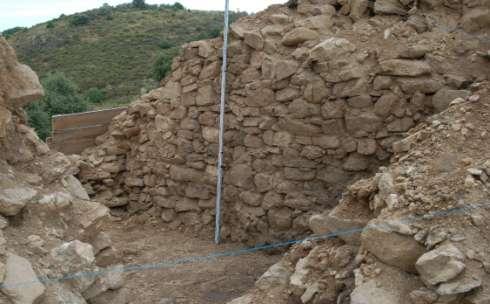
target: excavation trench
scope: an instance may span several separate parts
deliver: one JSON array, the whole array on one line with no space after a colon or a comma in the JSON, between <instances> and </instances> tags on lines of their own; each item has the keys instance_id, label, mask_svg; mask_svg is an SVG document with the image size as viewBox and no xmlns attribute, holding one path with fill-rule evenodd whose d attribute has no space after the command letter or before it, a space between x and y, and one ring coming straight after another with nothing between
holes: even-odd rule
<instances>
[{"instance_id":1,"label":"excavation trench","mask_svg":"<svg viewBox=\"0 0 490 304\"><path fill-rule=\"evenodd\" d=\"M129 224L122 222L113 222L104 224L103 230L111 237L113 246L119 253L116 259L130 269L126 274L126 283L122 289L112 292L106 296L114 299L112 303L133 303L144 304L167 303L209 304L226 303L242 295L253 287L256 280L273 264L279 260L280 256L265 252L259 252L236 255L232 254L243 248L244 244L228 243L220 245L213 245L212 231L203 231L199 233L188 231L169 230L162 225L140 224ZM212 258L215 253L230 253L234 256ZM101 256L107 255L102 251Z\"/></svg>"}]
</instances>

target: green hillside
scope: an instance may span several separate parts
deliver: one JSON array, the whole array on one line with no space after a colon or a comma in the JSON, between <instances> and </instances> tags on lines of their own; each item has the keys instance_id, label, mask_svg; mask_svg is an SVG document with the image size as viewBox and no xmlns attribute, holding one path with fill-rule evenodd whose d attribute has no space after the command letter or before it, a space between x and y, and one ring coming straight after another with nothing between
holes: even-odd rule
<instances>
[{"instance_id":1,"label":"green hillside","mask_svg":"<svg viewBox=\"0 0 490 304\"><path fill-rule=\"evenodd\" d=\"M105 5L101 8L70 16L61 16L57 19L27 29L17 28L3 33L16 49L20 60L31 66L42 78L51 73L60 72L78 85L83 96L89 91L93 93L100 90L105 94L104 101L98 107L105 107L128 102L131 98L157 86L154 65L157 61L165 65L175 54L179 46L186 42L219 36L222 27L223 13L206 11L190 11L177 3L173 5L148 5L138 8L131 4L126 4L115 7ZM232 19L239 17L241 13L232 13Z\"/></svg>"}]
</instances>

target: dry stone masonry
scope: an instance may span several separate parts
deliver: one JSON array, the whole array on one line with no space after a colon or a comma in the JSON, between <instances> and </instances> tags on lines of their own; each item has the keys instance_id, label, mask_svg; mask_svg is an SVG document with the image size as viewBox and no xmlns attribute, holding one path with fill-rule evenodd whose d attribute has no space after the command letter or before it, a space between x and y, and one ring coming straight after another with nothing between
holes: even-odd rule
<instances>
[{"instance_id":1,"label":"dry stone masonry","mask_svg":"<svg viewBox=\"0 0 490 304\"><path fill-rule=\"evenodd\" d=\"M405 136L406 132L435 111L441 111L448 107L448 98L469 96L468 86L475 81L488 78L488 59L477 54L488 51L490 41L481 38L487 27L488 5L485 1L444 5L427 1L376 1L374 6L368 1L303 0L288 6L274 6L254 16L243 18L231 26L232 37L229 48L229 86L225 121L224 235L234 240L257 242L284 238L308 232L308 218L315 212L335 206L345 186L369 174L388 161L393 152L393 144ZM99 138L97 147L84 152L80 177L91 195L108 206L136 213L149 210L163 221L173 225L199 226L211 224L214 215L215 179L218 133L218 102L222 39L193 42L186 45L172 67L172 73L162 83L162 87L133 102L127 111L115 118L107 134Z\"/></svg>"}]
</instances>

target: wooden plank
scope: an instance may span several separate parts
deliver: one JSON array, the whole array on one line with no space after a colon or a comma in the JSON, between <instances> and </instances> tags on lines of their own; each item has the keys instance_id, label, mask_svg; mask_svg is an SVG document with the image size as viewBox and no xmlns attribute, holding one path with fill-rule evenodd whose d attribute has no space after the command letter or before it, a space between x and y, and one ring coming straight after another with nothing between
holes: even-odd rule
<instances>
[{"instance_id":1,"label":"wooden plank","mask_svg":"<svg viewBox=\"0 0 490 304\"><path fill-rule=\"evenodd\" d=\"M53 137L52 142L56 144L57 143L61 143L68 140L73 139L95 138L105 133L108 129L108 124L102 124L104 125L99 125L82 128L76 128L60 130L56 130L53 133Z\"/></svg>"},{"instance_id":2,"label":"wooden plank","mask_svg":"<svg viewBox=\"0 0 490 304\"><path fill-rule=\"evenodd\" d=\"M53 116L52 122L53 130L59 130L67 128L73 128L82 127L104 123L110 122L114 117L127 109L127 107L121 107L107 110L95 111L90 112L69 114L59 115Z\"/></svg>"}]
</instances>

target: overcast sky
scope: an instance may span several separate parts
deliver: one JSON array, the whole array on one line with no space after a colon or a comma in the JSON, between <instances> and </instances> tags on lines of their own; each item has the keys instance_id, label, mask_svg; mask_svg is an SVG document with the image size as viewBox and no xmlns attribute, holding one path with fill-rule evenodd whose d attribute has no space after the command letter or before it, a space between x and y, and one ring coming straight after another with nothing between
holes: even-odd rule
<instances>
[{"instance_id":1,"label":"overcast sky","mask_svg":"<svg viewBox=\"0 0 490 304\"><path fill-rule=\"evenodd\" d=\"M0 31L17 26L29 27L36 24L44 22L57 17L62 14L71 14L99 7L104 3L108 3L114 5L131 2L131 0L0 0ZM231 9L252 12L260 11L272 4L286 2L286 0L230 0L230 5ZM178 0L187 8L203 10L223 10L225 0ZM147 0L147 4L155 4L168 3L173 4L176 0Z\"/></svg>"}]
</instances>

